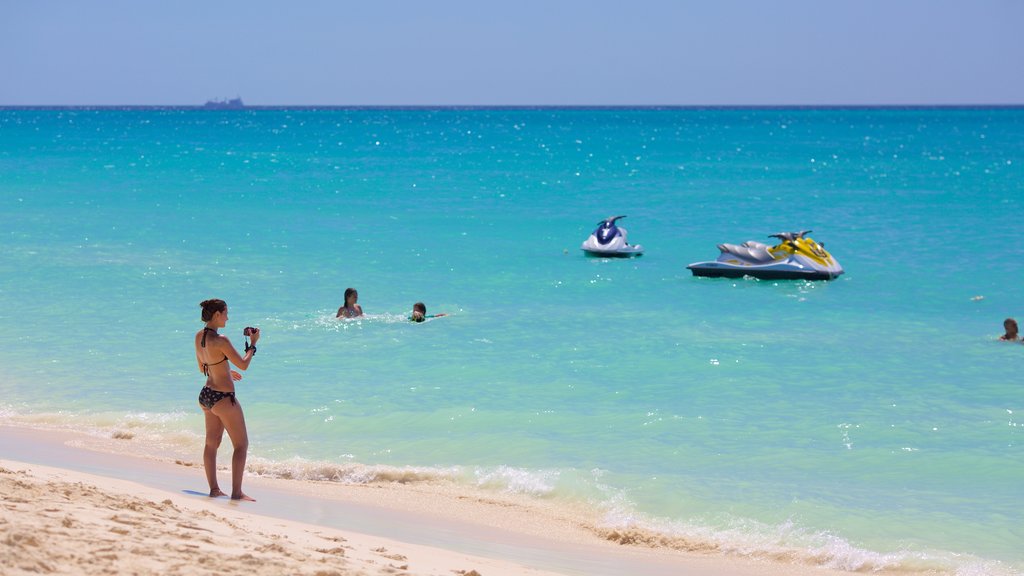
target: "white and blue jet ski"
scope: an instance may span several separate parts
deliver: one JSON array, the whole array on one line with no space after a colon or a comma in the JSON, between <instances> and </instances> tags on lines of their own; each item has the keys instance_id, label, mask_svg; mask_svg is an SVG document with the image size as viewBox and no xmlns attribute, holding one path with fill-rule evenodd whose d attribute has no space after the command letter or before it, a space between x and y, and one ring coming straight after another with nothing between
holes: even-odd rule
<instances>
[{"instance_id":1,"label":"white and blue jet ski","mask_svg":"<svg viewBox=\"0 0 1024 576\"><path fill-rule=\"evenodd\" d=\"M720 256L714 261L696 262L686 267L696 276L738 278L746 276L762 279L786 279L831 280L844 273L842 266L818 243L808 236L810 229L798 232L787 232L769 235L781 241L773 247L756 241L747 241L741 245L719 244Z\"/></svg>"},{"instance_id":2,"label":"white and blue jet ski","mask_svg":"<svg viewBox=\"0 0 1024 576\"><path fill-rule=\"evenodd\" d=\"M605 257L629 257L642 255L644 249L639 245L630 245L627 241L627 229L616 226L616 221L627 216L623 215L613 217L603 220L588 238L581 244L581 249L588 254Z\"/></svg>"}]
</instances>

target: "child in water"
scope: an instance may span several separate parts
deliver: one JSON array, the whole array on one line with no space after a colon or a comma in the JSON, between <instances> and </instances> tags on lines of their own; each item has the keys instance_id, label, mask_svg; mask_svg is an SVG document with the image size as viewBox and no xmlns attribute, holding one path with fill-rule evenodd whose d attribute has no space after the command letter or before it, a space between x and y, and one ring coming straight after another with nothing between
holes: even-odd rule
<instances>
[{"instance_id":1,"label":"child in water","mask_svg":"<svg viewBox=\"0 0 1024 576\"><path fill-rule=\"evenodd\" d=\"M426 314L426 307L422 302L418 302L413 305L412 313L409 319L414 322L422 322L429 318L441 317L447 315L444 313L429 315Z\"/></svg>"}]
</instances>

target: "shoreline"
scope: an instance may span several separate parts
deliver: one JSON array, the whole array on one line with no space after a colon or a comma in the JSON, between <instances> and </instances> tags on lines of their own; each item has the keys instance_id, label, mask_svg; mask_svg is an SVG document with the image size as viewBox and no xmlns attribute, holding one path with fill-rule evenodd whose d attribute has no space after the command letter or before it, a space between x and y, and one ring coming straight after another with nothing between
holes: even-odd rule
<instances>
[{"instance_id":1,"label":"shoreline","mask_svg":"<svg viewBox=\"0 0 1024 576\"><path fill-rule=\"evenodd\" d=\"M838 575L847 573L819 566L731 556L715 550L689 551L658 549L603 540L585 527L499 497L482 498L457 492L445 494L395 483L358 485L267 478L246 474L247 492L256 497L256 503L237 503L224 498L208 499L201 465L183 462L177 463L94 450L81 446L96 439L83 434L6 426L0 426L0 441L6 448L0 458L0 467L15 474L0 474L6 484L11 477L35 479L35 491L59 495L69 484L95 486L95 492L131 508L131 498L141 498L163 513L172 508L200 514L222 527L231 522L243 524L241 540L253 549L260 548L259 535L271 534L274 540L305 541L296 549L273 556L278 561L303 555L307 560L320 554L310 545L322 533L346 539L346 555L351 561L342 570L388 569L407 574L459 573L489 575L498 574L675 575L683 572L694 576L776 574ZM34 507L35 512L5 509L2 525L10 542L11 530L25 522L41 528L53 527L44 509L66 513L81 503L74 497ZM407 558L389 568L382 564L381 548L398 551L390 556ZM47 544L32 552L41 562L57 553ZM142 557L133 559L144 565L160 558ZM111 504L92 504L109 513ZM161 533L155 537L174 540L175 536Z\"/></svg>"},{"instance_id":2,"label":"shoreline","mask_svg":"<svg viewBox=\"0 0 1024 576\"><path fill-rule=\"evenodd\" d=\"M467 576L478 574L553 576L557 574L511 563L298 522L256 515L237 506L218 506L214 499L181 497L137 483L58 468L0 459L0 484L6 497L0 521L5 543L5 574L32 574L40 572L66 574L152 573L157 574L311 574L329 576L380 574L456 574Z\"/></svg>"}]
</instances>

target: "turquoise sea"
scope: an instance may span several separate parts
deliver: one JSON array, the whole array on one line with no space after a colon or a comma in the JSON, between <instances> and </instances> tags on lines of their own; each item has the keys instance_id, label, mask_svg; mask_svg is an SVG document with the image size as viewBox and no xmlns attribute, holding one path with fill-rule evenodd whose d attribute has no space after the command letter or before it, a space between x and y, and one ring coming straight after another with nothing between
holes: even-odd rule
<instances>
[{"instance_id":1,"label":"turquoise sea","mask_svg":"<svg viewBox=\"0 0 1024 576\"><path fill-rule=\"evenodd\" d=\"M1023 317L1024 108L636 109L4 109L0 119L0 423L82 429L105 437L127 428L159 450L199 451L203 426L196 396L203 383L191 348L203 298L219 297L230 303L228 333L239 346L244 325L261 326L259 353L238 389L249 427L253 473L353 482L444 479L547 501L585 503L608 525L711 543L729 554L788 558L851 570L939 570L960 574L1024 574L1024 345L997 341L1005 316ZM847 270L832 283L693 278L685 265L717 256L716 243L763 240L771 233L810 228ZM578 248L600 219L617 214L646 255L627 261L584 257ZM366 318L335 321L345 287L357 287ZM414 325L404 319L417 300L449 316Z\"/></svg>"}]
</instances>

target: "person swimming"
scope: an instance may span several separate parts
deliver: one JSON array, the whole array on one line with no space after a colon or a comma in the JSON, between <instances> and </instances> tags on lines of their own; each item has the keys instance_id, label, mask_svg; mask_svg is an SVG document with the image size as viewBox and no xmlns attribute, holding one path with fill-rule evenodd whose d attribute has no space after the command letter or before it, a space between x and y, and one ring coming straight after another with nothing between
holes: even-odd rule
<instances>
[{"instance_id":1,"label":"person swimming","mask_svg":"<svg viewBox=\"0 0 1024 576\"><path fill-rule=\"evenodd\" d=\"M1014 318L1006 318L1003 323L1005 333L1000 338L1000 340L1007 341L1016 341L1020 340L1018 333L1018 324Z\"/></svg>"},{"instance_id":2,"label":"person swimming","mask_svg":"<svg viewBox=\"0 0 1024 576\"><path fill-rule=\"evenodd\" d=\"M414 322L422 322L429 318L433 318L445 316L448 314L443 313L431 315L427 315L425 304L421 302L416 302L413 306L412 313L408 319Z\"/></svg>"},{"instance_id":3,"label":"person swimming","mask_svg":"<svg viewBox=\"0 0 1024 576\"><path fill-rule=\"evenodd\" d=\"M360 305L357 303L358 299L358 293L356 289L350 287L345 290L344 297L344 305L338 309L336 318L352 318L364 315Z\"/></svg>"}]
</instances>

